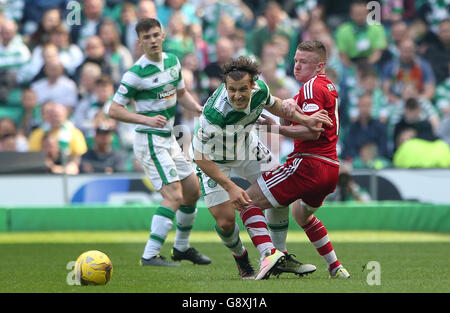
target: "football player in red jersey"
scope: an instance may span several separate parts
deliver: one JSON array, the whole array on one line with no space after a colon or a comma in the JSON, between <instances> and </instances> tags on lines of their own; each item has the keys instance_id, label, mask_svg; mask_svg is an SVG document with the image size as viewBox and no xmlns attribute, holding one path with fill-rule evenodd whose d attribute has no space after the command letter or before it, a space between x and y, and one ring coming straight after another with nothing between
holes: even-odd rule
<instances>
[{"instance_id":1,"label":"football player in red jersey","mask_svg":"<svg viewBox=\"0 0 450 313\"><path fill-rule=\"evenodd\" d=\"M339 161L336 150L339 133L338 95L334 85L325 75L327 55L325 46L319 41L304 41L298 45L294 59L294 74L297 80L303 84L297 96L292 99L285 100L283 104L286 110L300 109L305 114L310 115L324 108L333 122L332 126L323 125L325 132L314 132L303 126L293 123L280 126L267 116L263 124L268 126L268 130L294 139L294 151L288 155L286 163L262 174L246 191L251 200L247 205L264 209L268 208L286 206L292 203L292 215L295 220L304 230L306 234L326 263L331 277L350 278L349 273L340 263L329 240L327 231L322 222L312 214L321 206L327 195L333 192L338 182L339 168ZM237 209L244 211L247 207L242 207Z\"/></svg>"}]
</instances>

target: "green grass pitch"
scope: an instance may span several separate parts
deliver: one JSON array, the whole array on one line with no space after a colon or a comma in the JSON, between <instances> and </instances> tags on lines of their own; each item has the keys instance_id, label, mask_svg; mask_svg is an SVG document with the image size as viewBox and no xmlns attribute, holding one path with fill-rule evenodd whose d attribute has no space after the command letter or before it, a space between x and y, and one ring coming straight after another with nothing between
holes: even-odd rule
<instances>
[{"instance_id":1,"label":"green grass pitch","mask_svg":"<svg viewBox=\"0 0 450 313\"><path fill-rule=\"evenodd\" d=\"M146 231L130 232L118 232L50 232L28 233L0 233L0 293L202 293L373 293L411 293L446 293L450 292L450 280L448 263L450 258L450 234L406 232L340 231L329 232L329 236L339 259L349 271L351 275L350 280L330 280L324 262L302 232L290 232L288 236L288 252L295 254L300 261L317 265L317 272L301 278L291 274L285 274L262 281L241 280L237 274L236 266L230 253L220 242L216 234L212 232L192 232L191 245L201 252L212 258L212 264L205 266L198 266L186 261L181 262L181 266L173 268L143 267L139 266L139 260L148 235ZM114 268L114 272L110 282L104 286L79 286L67 284L67 278L71 274L66 264L75 260L82 252L93 249L101 250L111 258ZM249 252L252 263L256 268L258 264L258 253L243 230L241 236ZM172 230L164 245L161 254L169 258L174 234ZM376 269L366 267L371 260L379 263L379 271L375 273ZM377 285L374 276L380 278Z\"/></svg>"}]
</instances>

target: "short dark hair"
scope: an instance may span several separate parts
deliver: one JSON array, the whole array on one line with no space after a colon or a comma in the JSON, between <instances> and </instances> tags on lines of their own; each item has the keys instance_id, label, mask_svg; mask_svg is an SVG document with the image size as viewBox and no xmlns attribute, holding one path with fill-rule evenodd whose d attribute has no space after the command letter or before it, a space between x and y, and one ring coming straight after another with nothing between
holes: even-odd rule
<instances>
[{"instance_id":1,"label":"short dark hair","mask_svg":"<svg viewBox=\"0 0 450 313\"><path fill-rule=\"evenodd\" d=\"M161 24L157 19L151 18L141 18L136 25L135 30L139 38L139 34L142 32L145 32L149 30L154 27L158 27L158 28L162 29Z\"/></svg>"},{"instance_id":2,"label":"short dark hair","mask_svg":"<svg viewBox=\"0 0 450 313\"><path fill-rule=\"evenodd\" d=\"M258 78L259 73L260 75L259 65L256 60L250 57L241 56L237 58L232 58L230 61L223 65L222 69L223 73L223 80L225 81L228 76L235 80L239 80L243 78L245 74L249 74L251 81L256 81Z\"/></svg>"},{"instance_id":3,"label":"short dark hair","mask_svg":"<svg viewBox=\"0 0 450 313\"><path fill-rule=\"evenodd\" d=\"M102 76L95 80L95 86L113 86L114 84L109 75L102 75Z\"/></svg>"},{"instance_id":4,"label":"short dark hair","mask_svg":"<svg viewBox=\"0 0 450 313\"><path fill-rule=\"evenodd\" d=\"M415 98L408 98L405 103L405 109L411 110L415 110L421 107L417 99Z\"/></svg>"}]
</instances>

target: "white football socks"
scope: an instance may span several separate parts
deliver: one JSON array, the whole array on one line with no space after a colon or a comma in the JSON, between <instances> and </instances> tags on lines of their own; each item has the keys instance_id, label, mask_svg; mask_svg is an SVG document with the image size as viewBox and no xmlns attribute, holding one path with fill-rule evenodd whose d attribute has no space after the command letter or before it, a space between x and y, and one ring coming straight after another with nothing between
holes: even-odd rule
<instances>
[{"instance_id":1,"label":"white football socks","mask_svg":"<svg viewBox=\"0 0 450 313\"><path fill-rule=\"evenodd\" d=\"M163 206L159 206L152 218L150 236L147 242L143 253L142 258L149 259L159 254L161 247L166 239L167 235L171 229L173 224L173 220L175 216L175 212L171 209Z\"/></svg>"}]
</instances>

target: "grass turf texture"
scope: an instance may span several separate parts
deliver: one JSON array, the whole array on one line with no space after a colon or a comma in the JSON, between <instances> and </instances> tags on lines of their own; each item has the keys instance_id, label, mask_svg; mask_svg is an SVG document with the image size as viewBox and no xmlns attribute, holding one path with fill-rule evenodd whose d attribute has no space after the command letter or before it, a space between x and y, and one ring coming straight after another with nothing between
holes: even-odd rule
<instances>
[{"instance_id":1,"label":"grass turf texture","mask_svg":"<svg viewBox=\"0 0 450 313\"><path fill-rule=\"evenodd\" d=\"M289 252L297 255L297 259L317 266L317 271L309 276L300 278L292 274L286 274L263 281L243 281L238 276L236 266L230 253L220 242L216 234L212 232L194 232L191 237L191 246L212 258L212 264L205 266L194 265L188 261L184 261L177 268L141 267L138 263L144 246L148 236L148 232L51 232L29 233L0 233L0 292L7 293L21 292L30 293L39 292L104 293L256 293L375 292L450 292L448 261L450 257L450 234L406 232L334 231L329 234L338 257L353 277L348 280L330 280L324 262L302 232L290 232L288 236L288 246ZM111 280L106 286L73 286L67 284L66 278L70 271L66 267L67 263L74 260L83 252L92 249L101 250L109 256L114 266L114 272ZM380 263L381 285L369 285L365 279L372 271L364 267L372 260ZM244 231L241 236L248 250L253 266L258 267L258 255ZM160 254L169 258L175 232L171 232Z\"/></svg>"}]
</instances>

